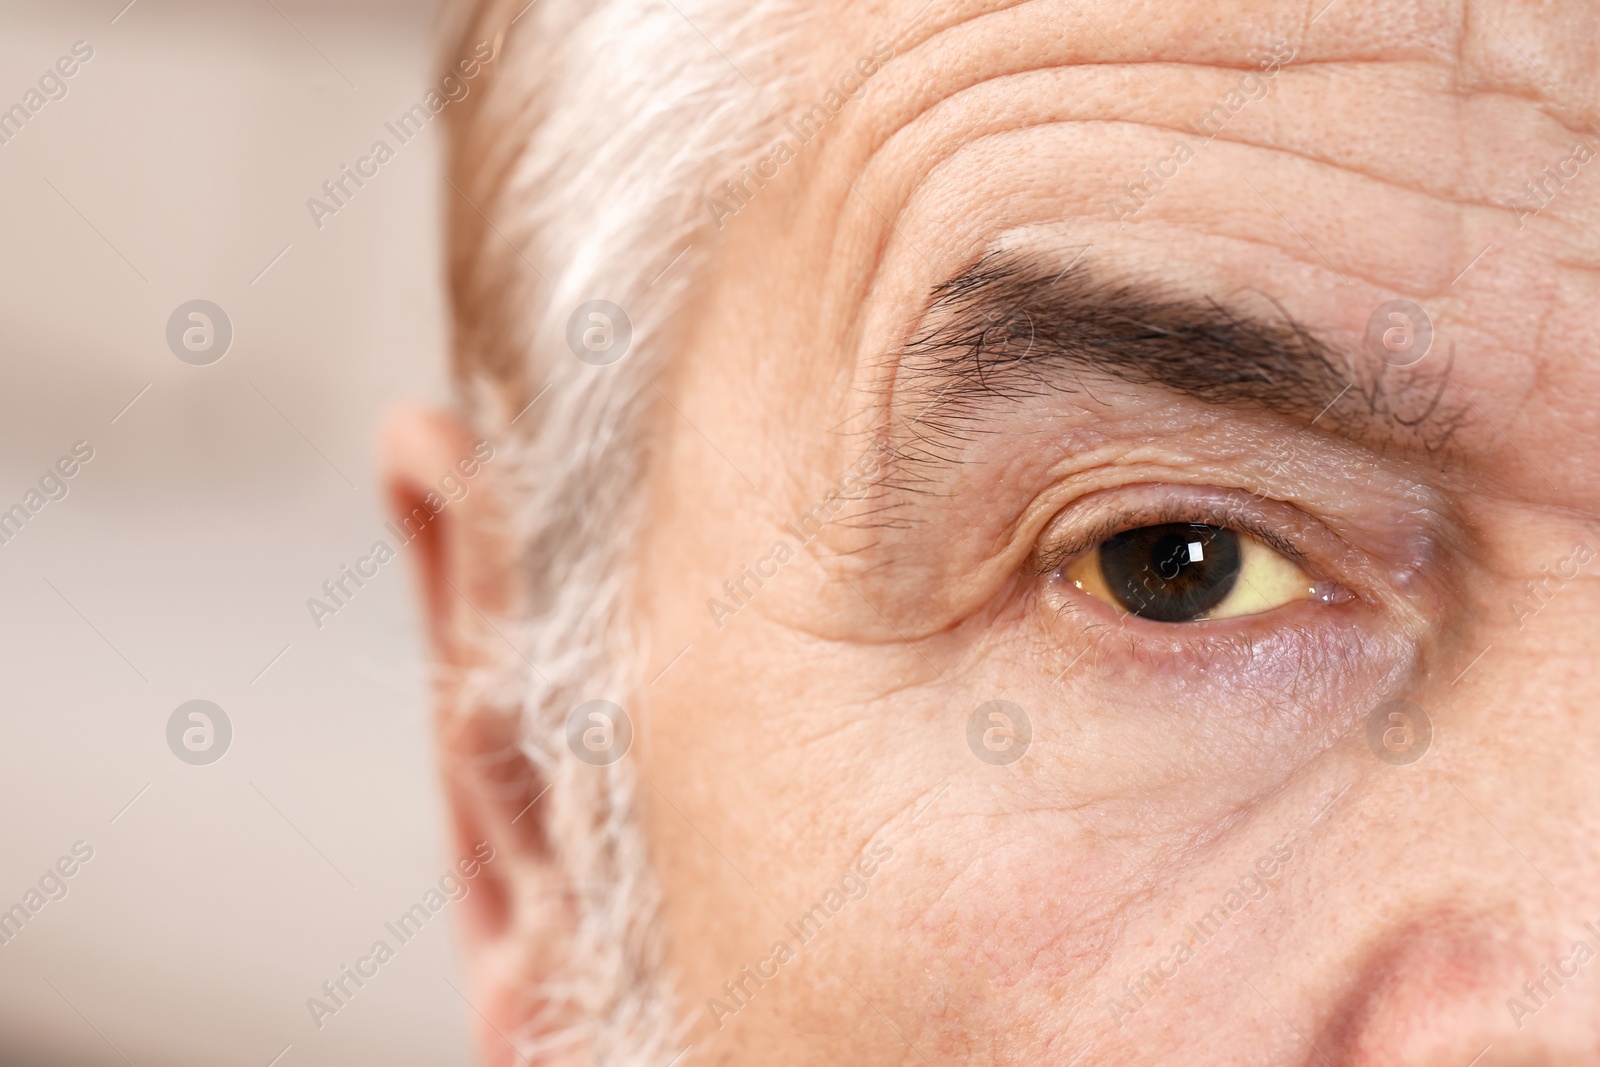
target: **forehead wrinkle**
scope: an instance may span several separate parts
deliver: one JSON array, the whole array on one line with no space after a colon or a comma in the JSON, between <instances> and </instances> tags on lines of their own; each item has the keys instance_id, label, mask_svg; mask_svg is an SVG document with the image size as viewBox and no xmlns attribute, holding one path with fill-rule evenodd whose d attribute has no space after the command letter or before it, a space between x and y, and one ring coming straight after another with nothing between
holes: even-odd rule
<instances>
[{"instance_id":1,"label":"forehead wrinkle","mask_svg":"<svg viewBox=\"0 0 1600 1067\"><path fill-rule=\"evenodd\" d=\"M1224 64L1162 59L1146 62L1113 62L1081 57L1071 62L1037 63L1037 53L1022 56L1030 65L1004 66L999 70L985 69L993 64L970 63L934 82L906 76L904 64L913 56L923 56L933 45L953 33L989 17L1013 14L1029 7L1034 0L1021 1L962 12L954 21L933 27L899 51L890 65L885 88L897 96L886 108L869 98L866 109L851 115L831 131L823 153L852 155L851 177L833 194L839 201L862 200L854 209L859 219L878 229L881 237L871 245L871 259L856 279L845 283L845 289L830 285L844 310L842 334L848 348L860 350L862 320L870 300L859 298L869 296L881 274L893 235L904 237L902 222L918 191L926 186L929 169L934 169L975 142L967 131L961 137L930 135L933 151L912 155L916 166L905 169L898 161L883 158L918 120L991 83L1053 70L1076 71L1094 67L1156 70L1162 64L1221 71L1237 69ZM1285 147L1254 145L1228 129L1221 138L1227 142L1264 148L1408 191L1418 191L1364 170ZM1420 53L1444 67L1461 54L1459 37L1447 35ZM1347 62L1343 60L1296 58L1288 73ZM891 357L879 369L890 377L878 379L876 385L893 388L899 362ZM1454 198L1418 192L1445 203L1503 210L1470 198ZM1105 49L1086 28L1077 45L1088 51ZM1295 251L1275 242L1254 242L1294 258ZM997 53L1000 62L1017 62L1017 51ZM843 227L835 228L834 247L837 251ZM1142 123L1150 129L1171 130L1170 126ZM1378 279L1368 279L1376 286L1390 287ZM1038 125L1022 119L1016 126ZM1317 266L1310 257L1303 257L1306 263ZM1450 43L1450 50L1437 46Z\"/></svg>"},{"instance_id":2,"label":"forehead wrinkle","mask_svg":"<svg viewBox=\"0 0 1600 1067\"><path fill-rule=\"evenodd\" d=\"M939 94L897 117L892 125L871 129L845 182L844 200L859 199L866 216L877 215L885 232L901 238L915 253L923 254L901 229L901 221L918 194L951 160L992 138L1049 126L1122 125L1164 133L1182 133L1183 129L1157 121L1134 120L1121 116L1045 117L1051 109L1073 106L1074 101L1041 101L1037 96L1014 99L1000 117L992 115L977 134L957 117L960 136L937 130L918 138L911 128L938 111L965 106L964 97L1007 80L1054 74L1069 76L1089 66L1121 66L1117 64L1052 63L991 74L967 83L949 93ZM1302 151L1291 146L1269 144L1237 135L1237 131L1226 129L1215 138L1226 144L1255 148L1313 164L1426 199L1442 207L1477 207L1501 216L1511 209L1493 200L1455 195L1399 181L1368 169ZM879 240L858 289L841 306L861 309L888 252L888 240ZM1295 246L1252 241L1316 267L1317 261ZM873 122L870 115L853 116L850 124L858 129ZM1368 278L1375 287L1394 287L1392 279ZM1199 69L1221 73L1233 68L1199 64ZM854 322L845 333L858 340ZM881 192L886 185L890 196L887 204ZM1286 67L1288 77L1298 72ZM1330 60L1323 65L1345 62Z\"/></svg>"},{"instance_id":3,"label":"forehead wrinkle","mask_svg":"<svg viewBox=\"0 0 1600 1067\"><path fill-rule=\"evenodd\" d=\"M1528 64L1519 48L1484 19L1493 32L1482 37L1501 43L1499 53L1469 46L1474 5L1435 4L1441 13L1457 9L1461 15L1448 26L1446 39L1433 41L1418 49L1403 49L1394 58L1378 61L1361 59L1368 50L1348 41L1323 58L1308 54L1304 30L1296 41L1296 57L1285 69L1301 70L1342 64L1420 62L1443 66L1449 73L1447 92L1462 98L1500 95L1534 104L1564 108L1563 102L1552 94L1524 90L1524 78L1491 76L1508 57L1522 67ZM1081 53L1069 61L1045 62L1002 68L937 95L882 132L878 141L886 141L936 107L989 80L1052 68L1116 67L1139 71L1167 66L1248 73L1255 67L1218 62L1209 51L1186 59L1195 48L1192 39L1174 31L1161 37L1171 48L1145 57L1132 59L1094 29L1095 24L1080 14L1086 27L1073 44ZM905 47L897 47L897 59L909 57L957 31L990 17L1012 15L1034 4L1037 0L1019 0L965 13L954 21L931 28L923 37ZM1592 116L1583 126L1571 124L1560 115L1540 110L1568 133L1595 132ZM1109 50L1117 55L1116 60L1092 58ZM1530 73L1543 74L1536 66Z\"/></svg>"},{"instance_id":4,"label":"forehead wrinkle","mask_svg":"<svg viewBox=\"0 0 1600 1067\"><path fill-rule=\"evenodd\" d=\"M1361 56L1374 43L1382 44L1399 58L1433 60L1453 70L1452 85L1466 93L1497 93L1554 109L1549 115L1570 134L1592 133L1600 114L1600 78L1592 58L1600 49L1593 34L1584 32L1600 22L1600 13L1587 9L1576 27L1569 21L1558 24L1528 23L1533 11L1511 11L1493 20L1473 0L1424 0L1411 6L1410 20L1383 19L1396 32L1392 39L1383 37L1370 18L1362 25L1366 35L1358 40L1349 33L1322 34L1318 46L1350 59ZM1107 23L1119 12L1094 10L1088 0L1071 0L1084 37L1097 37L1097 51L1115 51L1122 65L1146 67L1171 62L1246 70L1200 58L1217 35L1197 33L1193 16L1205 8L1170 9L1155 36L1129 31L1127 21ZM914 39L910 31L924 24L921 11L896 44L902 54L913 54L952 32L992 16L1010 15L1034 4L1035 0L968 5L946 23L927 22L927 29ZM1320 36L1313 26L1314 15L1329 6L1319 0L1305 0L1305 4L1280 3L1282 19L1269 5L1239 8L1262 17L1263 26L1290 37L1301 54ZM1120 30L1125 40L1126 52L1110 40ZM1573 42L1590 42L1588 49L1574 55ZM1370 2L1359 14L1374 15ZM1231 47L1224 41L1215 50ZM1514 24L1507 19L1525 16Z\"/></svg>"},{"instance_id":5,"label":"forehead wrinkle","mask_svg":"<svg viewBox=\"0 0 1600 1067\"><path fill-rule=\"evenodd\" d=\"M874 427L879 443L891 443L899 401L916 390L904 388L900 379L909 372L927 382L933 371L929 365L916 363L916 357L942 348L949 353L974 340L951 330L960 299L978 294L991 296L1003 282L1015 282L1012 269L1056 278L1060 268L1009 262L991 246L959 275L935 287L927 305L909 319L899 340L858 359L866 376L856 387L876 399L874 406L857 416L877 420ZM1379 415L1391 410L1381 377L1367 381L1330 369L1321 382L1332 387L1296 407L1277 407L1277 413L1311 418L1349 382L1354 396L1365 400L1370 414ZM1295 322L1280 306L1277 327L1302 353L1329 368L1336 367L1336 353ZM1320 269L1321 260L1297 246L1232 234L1228 239L1281 255ZM1222 305L1189 302L1188 311L1194 321L1228 315L1238 324L1263 330L1265 323L1250 316L1235 314ZM1439 428L1438 435L1423 447L1432 454L1453 435L1458 413L1440 410L1428 423ZM944 403L928 411L946 418L940 429L953 435L957 418L967 419L970 408L960 412L954 404ZM1424 368L1403 377L1401 392L1420 385L1433 391L1434 380ZM1092 290L1108 293L1110 286L1096 286L1081 268L1066 276L1067 283L1083 283L1085 295ZM926 180L917 183L886 224L893 230ZM864 288L869 289L887 254L887 243L880 243ZM1346 268L1348 272L1378 288L1391 288L1391 281ZM1153 289L1146 303L1161 308L1179 306L1181 302L1156 298ZM954 144L948 159L985 139ZM971 401L978 398L953 390L953 398ZM1326 426L1339 421L1340 413L1328 416ZM1014 291L1008 295L1014 305L1023 302ZM974 425L982 425L985 419L974 419Z\"/></svg>"},{"instance_id":6,"label":"forehead wrinkle","mask_svg":"<svg viewBox=\"0 0 1600 1067\"><path fill-rule=\"evenodd\" d=\"M1074 94L1023 93L1006 99L998 109L992 100L969 101L970 95L1000 83L1036 77L1066 80L1088 68L1121 65L1055 62L997 72L963 85L897 117L893 125L875 132L852 176L855 187L892 186L891 204L886 208L881 196L861 194L895 231L908 205L950 159L989 138L1021 130L1073 125L1122 125L1154 133L1183 135L1193 133L1165 114L1133 117L1138 111L1164 109L1164 98L1122 105L1121 98L1093 97L1082 103ZM1293 130L1315 125L1316 115L1306 112L1309 102L1305 97L1286 108L1279 102L1278 119L1304 120L1275 141L1252 134L1249 122L1229 124L1210 139L1223 144L1255 148L1357 178L1449 208L1481 209L1485 215L1503 217L1515 212L1504 201L1500 178L1485 165L1480 182L1461 192L1476 135L1461 110L1474 100L1504 96L1490 90L1458 89L1442 78L1439 84L1418 84L1415 88L1443 93L1455 99L1456 168L1424 167L1417 175L1401 177L1294 142ZM1305 89L1300 79L1311 73L1338 72L1392 66L1398 61L1296 60L1280 68L1277 77L1291 93ZM923 136L913 128L932 115L955 110L948 123L963 131L957 138L936 124ZM1169 63L1167 68L1223 72L1233 69L1203 64ZM872 171L886 170L889 177L876 181ZM1203 104L1212 96L1187 94ZM896 166L904 157L914 161L911 167ZM1554 126L1561 124L1541 110ZM1374 285L1394 287L1373 278Z\"/></svg>"},{"instance_id":7,"label":"forehead wrinkle","mask_svg":"<svg viewBox=\"0 0 1600 1067\"><path fill-rule=\"evenodd\" d=\"M1111 124L1124 122L1146 130L1180 134L1186 131L1158 117L1131 119L1125 114L1095 114L1094 106L1116 110L1115 103L1097 99L1080 115L1062 115L1061 109L1077 106L1075 97L1062 101L1025 96L1007 102L1001 116L992 116L976 138L960 113L953 117L963 136L935 129L920 137L912 130L935 113L963 107L972 93L1014 79L1058 75L1064 78L1094 68L1130 68L1131 64L1095 62L1080 58L996 69L948 87L920 93L921 99L891 115L887 124L876 121L881 113L870 111L850 116L838 132L848 146L852 129L866 131L843 151L855 153L849 187L882 220L889 231L903 237L899 222L914 198L940 168L964 150L991 137L1030 128L1087 123ZM1226 144L1254 147L1429 199L1440 206L1481 209L1499 217L1513 211L1490 192L1495 184L1486 177L1480 195L1454 193L1433 182L1404 180L1287 143L1272 143L1248 136L1248 125L1228 125L1214 138ZM1294 85L1309 71L1391 64L1398 61L1317 60L1298 57L1279 71L1285 85ZM1447 79L1435 88L1454 97L1460 103L1494 96L1492 89L1466 88ZM1162 60L1148 64L1154 74L1159 66L1222 72L1236 69L1213 64ZM1457 121L1458 145L1474 143L1464 119ZM1158 100L1136 102L1132 108L1163 106ZM1423 179L1447 172L1433 167L1422 174ZM890 187L887 207L879 189ZM908 168L897 164L908 156L914 163ZM974 102L974 113L983 115L981 107ZM887 171L881 180L874 172ZM1458 162L1467 157L1458 151Z\"/></svg>"},{"instance_id":8,"label":"forehead wrinkle","mask_svg":"<svg viewBox=\"0 0 1600 1067\"><path fill-rule=\"evenodd\" d=\"M876 351L875 361L865 366L870 378L865 390L881 398L876 409L878 418L883 419L882 432L893 432L893 408L902 372L907 370L907 353L929 350L931 335L927 324L941 312L953 312L952 298L965 291L957 285L958 279L935 288L933 301L910 318L898 342L905 350ZM886 214L880 204L862 192L858 197L869 205L864 210L879 214L887 230L904 238L909 246L915 248L898 225L915 202L918 192L926 187L938 170L963 152L989 139L1029 128L1057 125L1075 125L1069 122L1025 123L1017 128L988 131L975 139L968 130L946 139L947 150L943 152L917 152L914 156L923 166L915 181L906 182L906 190ZM1292 243L1269 242L1240 234L1229 234L1229 240L1261 248L1321 270L1323 265L1316 254ZM889 242L880 242L875 249L875 258L862 283L862 292L870 291L890 251ZM1329 352L1310 338L1310 334L1293 324L1286 313L1282 322L1293 327L1290 333L1306 351L1325 355ZM1374 277L1352 267L1346 267L1347 273L1383 290L1395 289L1394 278ZM995 268L994 250L990 249L976 254L967 272L978 272L986 264ZM1346 379L1339 378L1338 383L1322 397L1312 410L1303 412L1308 418L1346 384ZM1375 412L1382 403L1381 391L1373 385L1367 398ZM856 323L867 302L863 299L850 304L856 311ZM1427 194L1387 181L1392 186L1423 198ZM852 325L849 334L859 341L859 326ZM867 180L859 174L852 186L856 189ZM1369 178L1358 171L1345 171L1359 178ZM1046 278L1056 274L1056 268L1045 271ZM1213 305L1211 314L1225 310ZM1367 388L1358 384L1353 389L1361 390ZM918 331L923 331L922 338L916 340ZM941 411L951 413L947 404Z\"/></svg>"},{"instance_id":9,"label":"forehead wrinkle","mask_svg":"<svg viewBox=\"0 0 1600 1067\"><path fill-rule=\"evenodd\" d=\"M1206 142L1256 149L1322 166L1339 173L1366 180L1453 207L1480 208L1503 214L1512 211L1487 187L1481 195L1457 194L1408 182L1374 170L1287 144L1278 144L1244 135L1230 123ZM1164 134L1193 135L1192 130L1157 117L1146 119L1134 118L1125 113L1114 115L1035 115L1018 115L1014 124L986 126L981 135L960 141L941 154L920 153L917 158L927 163L906 200L931 179L941 166L964 150L989 138L1028 129L1080 125L1125 126ZM991 83L1049 73L1071 73L1081 66L1055 65L1000 76L943 98L922 113L929 113L947 105L955 106L961 97ZM1311 64L1286 65L1276 76L1287 79L1304 72ZM1345 61L1324 61L1321 66L1349 66ZM1067 106L1077 101L1049 101L1046 106ZM1022 109L1038 100L1018 101ZM1222 72L1230 68L1205 68Z\"/></svg>"}]
</instances>

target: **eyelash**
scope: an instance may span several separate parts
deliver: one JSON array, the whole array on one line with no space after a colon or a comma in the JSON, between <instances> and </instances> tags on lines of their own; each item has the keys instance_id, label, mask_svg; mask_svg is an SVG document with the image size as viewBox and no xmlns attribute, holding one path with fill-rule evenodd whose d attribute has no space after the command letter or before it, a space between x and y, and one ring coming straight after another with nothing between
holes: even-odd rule
<instances>
[{"instance_id":1,"label":"eyelash","mask_svg":"<svg viewBox=\"0 0 1600 1067\"><path fill-rule=\"evenodd\" d=\"M1091 550L1118 533L1143 527L1173 523L1197 523L1226 528L1250 535L1304 568L1315 578L1319 577L1314 562L1301 548L1259 519L1246 515L1243 509L1218 503L1206 504L1190 501L1175 500L1147 506L1122 509L1089 527L1047 546L1043 545L1035 552L1033 568L1037 577L1047 579L1082 554Z\"/></svg>"},{"instance_id":2,"label":"eyelash","mask_svg":"<svg viewBox=\"0 0 1600 1067\"><path fill-rule=\"evenodd\" d=\"M1319 610L1376 606L1346 583L1338 539L1313 517L1290 504L1217 486L1147 483L1094 493L1108 497L1093 520L1070 529L1072 512L1093 504L1084 499L1065 506L1047 525L1028 569L1032 571L1039 605L1049 607L1050 646L1060 649L1066 669L1096 648L1101 669L1170 672L1170 679L1216 678L1221 669L1240 682L1257 677L1255 665L1265 661L1318 663L1359 643L1360 615L1338 610L1315 617L1328 625L1314 624L1310 616L1262 614L1176 625L1145 620L1128 612L1110 620L1110 607L1071 586L1063 572L1067 566L1117 533L1142 527L1172 523L1201 523L1230 529L1255 538L1303 568L1313 581L1338 592L1337 600L1316 605ZM1109 499L1112 493L1129 492L1165 492L1166 499L1128 502ZM1284 528L1297 525L1290 513L1307 526L1300 540L1310 543L1310 550L1290 539ZM1266 512L1283 509L1287 516L1275 523ZM1113 633L1119 641L1103 642Z\"/></svg>"}]
</instances>

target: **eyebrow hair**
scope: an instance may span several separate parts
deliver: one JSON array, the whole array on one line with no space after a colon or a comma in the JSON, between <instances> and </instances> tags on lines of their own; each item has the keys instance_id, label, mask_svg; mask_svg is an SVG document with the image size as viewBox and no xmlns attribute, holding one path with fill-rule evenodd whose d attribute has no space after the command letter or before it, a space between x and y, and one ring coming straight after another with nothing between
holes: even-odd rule
<instances>
[{"instance_id":1,"label":"eyebrow hair","mask_svg":"<svg viewBox=\"0 0 1600 1067\"><path fill-rule=\"evenodd\" d=\"M962 439L981 430L986 415L997 403L1025 401L1063 392L1086 392L1093 381L1121 380L1216 406L1263 411L1299 423L1311 423L1356 441L1406 444L1432 454L1445 446L1463 414L1441 404L1454 357L1404 369L1354 359L1314 335L1267 296L1271 314L1252 313L1208 299L1172 297L1156 284L1106 280L1084 265L1056 269L1037 258L993 252L963 273L935 289L922 320L925 324L900 353L895 392L917 406L915 438L936 459L939 433Z\"/></svg>"}]
</instances>

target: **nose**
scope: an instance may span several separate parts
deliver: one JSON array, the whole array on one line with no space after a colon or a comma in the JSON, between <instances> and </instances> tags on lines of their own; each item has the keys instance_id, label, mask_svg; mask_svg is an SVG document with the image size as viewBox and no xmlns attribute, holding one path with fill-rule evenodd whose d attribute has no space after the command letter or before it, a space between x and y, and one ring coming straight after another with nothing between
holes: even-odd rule
<instances>
[{"instance_id":1,"label":"nose","mask_svg":"<svg viewBox=\"0 0 1600 1067\"><path fill-rule=\"evenodd\" d=\"M1600 1065L1600 932L1600 920L1580 929L1565 946L1552 946L1552 959L1538 964L1527 940L1512 935L1500 917L1490 913L1462 913L1445 906L1387 929L1359 963L1346 993L1316 1041L1316 1050L1306 1063L1379 1067L1518 1067Z\"/></svg>"},{"instance_id":2,"label":"nose","mask_svg":"<svg viewBox=\"0 0 1600 1067\"><path fill-rule=\"evenodd\" d=\"M1433 750L1414 765L1398 766L1378 761L1361 772L1366 795L1341 827L1347 851L1366 869L1357 898L1342 901L1347 916L1359 916L1364 931L1342 955L1340 988L1308 1062L1392 1067L1494 1067L1498 1065L1600 1065L1600 783L1600 680L1581 638L1599 609L1575 596L1540 629L1501 631L1487 654L1501 657L1452 682L1448 669L1416 692L1434 722Z\"/></svg>"}]
</instances>

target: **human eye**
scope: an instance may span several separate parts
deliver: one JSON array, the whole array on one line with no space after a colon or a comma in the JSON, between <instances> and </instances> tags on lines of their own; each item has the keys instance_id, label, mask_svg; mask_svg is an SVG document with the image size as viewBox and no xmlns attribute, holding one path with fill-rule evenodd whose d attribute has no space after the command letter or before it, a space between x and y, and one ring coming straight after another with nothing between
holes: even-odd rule
<instances>
[{"instance_id":1,"label":"human eye","mask_svg":"<svg viewBox=\"0 0 1600 1067\"><path fill-rule=\"evenodd\" d=\"M1186 503L1178 494L1155 508L1111 514L1083 533L1059 532L1050 553L1052 578L1124 616L1134 616L1157 623L1179 624L1236 619L1267 614L1299 602L1338 603L1351 597L1338 583L1316 576L1309 557L1282 532L1268 528L1260 507L1236 507L1212 499L1203 505Z\"/></svg>"},{"instance_id":2,"label":"human eye","mask_svg":"<svg viewBox=\"0 0 1600 1067\"><path fill-rule=\"evenodd\" d=\"M1246 532L1203 523L1164 523L1125 530L1110 536L1063 568L1062 576L1080 591L1118 610L1159 622L1175 623L1225 619L1258 614L1319 596L1319 584L1298 563Z\"/></svg>"}]
</instances>

